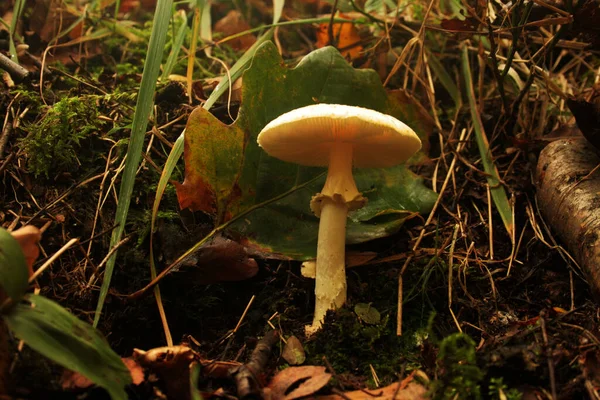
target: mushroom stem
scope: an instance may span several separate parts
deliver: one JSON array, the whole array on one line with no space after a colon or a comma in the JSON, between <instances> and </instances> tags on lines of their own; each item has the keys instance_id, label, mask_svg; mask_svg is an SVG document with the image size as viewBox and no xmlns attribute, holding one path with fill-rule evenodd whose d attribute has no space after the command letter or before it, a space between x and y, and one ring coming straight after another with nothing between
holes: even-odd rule
<instances>
[{"instance_id":1,"label":"mushroom stem","mask_svg":"<svg viewBox=\"0 0 600 400\"><path fill-rule=\"evenodd\" d=\"M360 194L357 189L352 171L353 149L353 145L349 143L336 143L331 150L327 176L325 184L321 192L321 194L333 197L337 194L343 196L344 199L352 199Z\"/></svg>"},{"instance_id":2,"label":"mushroom stem","mask_svg":"<svg viewBox=\"0 0 600 400\"><path fill-rule=\"evenodd\" d=\"M313 324L308 330L315 331L320 328L326 313L330 309L335 309L344 305L346 298L345 253L345 233L348 208L344 201L325 198L322 205L318 237L315 295L316 299Z\"/></svg>"},{"instance_id":3,"label":"mushroom stem","mask_svg":"<svg viewBox=\"0 0 600 400\"><path fill-rule=\"evenodd\" d=\"M317 214L320 218L318 237L316 268L316 281L315 292L316 300L314 318L312 326L307 327L307 333L312 333L320 328L327 311L343 306L346 300L345 254L346 224L348 209L347 198L360 197L352 173L352 167L353 149L351 144L339 143L332 147L327 178L322 191Z\"/></svg>"}]
</instances>

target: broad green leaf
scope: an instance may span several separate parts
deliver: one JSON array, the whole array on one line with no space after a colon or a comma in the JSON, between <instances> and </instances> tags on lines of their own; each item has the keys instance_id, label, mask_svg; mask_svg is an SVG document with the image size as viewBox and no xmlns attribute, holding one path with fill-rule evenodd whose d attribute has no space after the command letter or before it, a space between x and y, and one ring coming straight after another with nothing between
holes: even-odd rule
<instances>
[{"instance_id":1,"label":"broad green leaf","mask_svg":"<svg viewBox=\"0 0 600 400\"><path fill-rule=\"evenodd\" d=\"M266 202L322 174L326 169L302 167L270 157L257 145L256 138L261 129L270 121L284 113L303 106L318 103L333 103L360 106L391 114L407 123L421 136L425 149L432 123L407 96L388 95L382 86L377 74L371 70L354 70L333 47L323 48L308 55L293 69L286 68L274 45L269 42L258 49L250 67L243 77L243 100L238 119L230 127L222 124L205 110L196 110L188 121L185 139L186 179L177 189L181 205L215 214L217 224L242 213L258 203ZM393 168L356 170L355 175L358 187L370 201L366 207L350 215L347 234L349 243L357 243L388 235L398 230L407 216L430 211L437 195L424 187L421 181L402 165ZM280 200L265 205L230 225L229 231L238 234L241 240L263 251L301 260L315 257L318 220L308 208L312 196L321 190L325 176Z\"/></svg>"},{"instance_id":2,"label":"broad green leaf","mask_svg":"<svg viewBox=\"0 0 600 400\"><path fill-rule=\"evenodd\" d=\"M0 228L0 286L12 300L15 303L21 300L28 286L28 270L24 254L18 242L7 230Z\"/></svg>"},{"instance_id":3,"label":"broad green leaf","mask_svg":"<svg viewBox=\"0 0 600 400\"><path fill-rule=\"evenodd\" d=\"M108 391L112 399L128 399L124 387L131 382L130 372L117 354L113 352L101 335L90 325L81 321L56 303L41 296L33 295L26 296L27 303L18 304L5 318L7 324L17 337L21 339L29 346L38 352L68 369L78 372Z\"/></svg>"}]
</instances>

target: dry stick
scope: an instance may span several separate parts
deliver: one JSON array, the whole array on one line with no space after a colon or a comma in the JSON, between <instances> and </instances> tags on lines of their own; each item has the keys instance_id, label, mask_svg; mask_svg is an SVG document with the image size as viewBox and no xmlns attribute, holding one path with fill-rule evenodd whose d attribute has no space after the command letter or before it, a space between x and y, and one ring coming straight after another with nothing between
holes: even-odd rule
<instances>
[{"instance_id":1,"label":"dry stick","mask_svg":"<svg viewBox=\"0 0 600 400\"><path fill-rule=\"evenodd\" d=\"M80 240L77 238L73 238L68 242L64 245L39 268L35 271L33 275L29 279L30 284L35 281L38 277L40 275L59 257L67 250L73 245Z\"/></svg>"},{"instance_id":2,"label":"dry stick","mask_svg":"<svg viewBox=\"0 0 600 400\"><path fill-rule=\"evenodd\" d=\"M397 327L397 336L402 336L402 319L403 309L402 305L403 297L403 275L409 264L412 260L414 253L418 248L425 234L426 227L430 224L440 203L442 197L445 191L451 175L456 163L457 155L455 154L441 189L438 197L412 249L412 254L408 256L399 274L398 279ZM463 129L459 138L459 143L456 150L456 154L462 150L463 145L462 141L466 133L466 129Z\"/></svg>"},{"instance_id":3,"label":"dry stick","mask_svg":"<svg viewBox=\"0 0 600 400\"><path fill-rule=\"evenodd\" d=\"M93 222L88 245L87 252L88 256L91 252L91 249L93 244L93 240L95 236L95 232L97 225L100 211L102 204L102 196L104 192L104 188L105 182L109 174L109 166L112 164L111 161L113 149L116 147L115 143L110 149L108 154L104 172L102 175L103 177L100 184L98 200L96 208ZM83 265L84 271L87 267L87 258Z\"/></svg>"},{"instance_id":4,"label":"dry stick","mask_svg":"<svg viewBox=\"0 0 600 400\"><path fill-rule=\"evenodd\" d=\"M279 338L279 332L275 330L266 333L264 337L258 342L250 357L249 361L245 364L233 369L230 374L235 382L237 390L238 399L262 398L261 392L262 386L258 377L263 373L271 355L271 349Z\"/></svg>"},{"instance_id":5,"label":"dry stick","mask_svg":"<svg viewBox=\"0 0 600 400\"><path fill-rule=\"evenodd\" d=\"M489 184L486 184L487 197L488 207L488 215L489 223L488 221L489 229L489 259L492 260L494 259L494 255L493 232L493 224L492 205L491 192Z\"/></svg>"},{"instance_id":6,"label":"dry stick","mask_svg":"<svg viewBox=\"0 0 600 400\"><path fill-rule=\"evenodd\" d=\"M92 281L94 280L96 275L99 271L108 261L108 260L117 250L119 248L130 240L130 237L126 237L116 244L108 253L102 261L98 266L97 270L93 273L88 283L88 286L90 286Z\"/></svg>"},{"instance_id":7,"label":"dry stick","mask_svg":"<svg viewBox=\"0 0 600 400\"><path fill-rule=\"evenodd\" d=\"M8 72L13 80L17 83L23 81L29 76L29 72L23 67L13 61L1 53L0 54L0 68Z\"/></svg>"},{"instance_id":8,"label":"dry stick","mask_svg":"<svg viewBox=\"0 0 600 400\"><path fill-rule=\"evenodd\" d=\"M546 324L545 317L541 314L539 319L541 328L544 346L544 352L546 356L548 365L550 382L552 395L552 400L556 400L557 398L556 384L554 364L551 355L548 348L549 343L546 328Z\"/></svg>"},{"instance_id":9,"label":"dry stick","mask_svg":"<svg viewBox=\"0 0 600 400\"><path fill-rule=\"evenodd\" d=\"M448 272L448 307L454 321L460 333L462 333L462 330L458 321L452 309L452 285L454 253L457 237L459 226L459 224L455 224L454 230L452 238L452 241L449 253Z\"/></svg>"}]
</instances>

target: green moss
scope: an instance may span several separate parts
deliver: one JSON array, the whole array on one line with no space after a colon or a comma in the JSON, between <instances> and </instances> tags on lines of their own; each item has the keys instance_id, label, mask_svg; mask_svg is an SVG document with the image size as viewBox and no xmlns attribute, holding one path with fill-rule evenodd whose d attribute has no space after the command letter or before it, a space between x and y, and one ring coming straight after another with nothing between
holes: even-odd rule
<instances>
[{"instance_id":1,"label":"green moss","mask_svg":"<svg viewBox=\"0 0 600 400\"><path fill-rule=\"evenodd\" d=\"M477 365L475 343L468 335L461 333L455 333L444 338L440 344L439 351L437 358L437 366L438 380L433 384L434 392L433 399L481 399L481 395L480 384L484 376L483 373Z\"/></svg>"},{"instance_id":2,"label":"green moss","mask_svg":"<svg viewBox=\"0 0 600 400\"><path fill-rule=\"evenodd\" d=\"M370 366L372 366L383 384L389 384L397 379L397 375L402 369L409 370L420 367L417 340L417 331L413 329L400 336L396 335L395 318L393 322L388 314L383 316L380 323L376 325L369 325L362 323L356 314L349 309L343 308L335 312L330 312L322 330L316 334L314 341L307 344L306 348L308 356L307 364L322 364L324 356L338 374L350 373L359 377L372 377Z\"/></svg>"},{"instance_id":3,"label":"green moss","mask_svg":"<svg viewBox=\"0 0 600 400\"><path fill-rule=\"evenodd\" d=\"M37 176L42 175L48 176L50 172L54 173L73 170L78 168L82 142L93 134L100 131L104 123L99 118L99 112L96 105L97 96L84 96L80 97L67 97L50 106L44 107L42 111L43 115L41 119L22 127L29 134L19 142L20 148L27 154L29 170Z\"/></svg>"},{"instance_id":4,"label":"green moss","mask_svg":"<svg viewBox=\"0 0 600 400\"><path fill-rule=\"evenodd\" d=\"M488 394L490 399L499 400L503 399L510 400L521 400L523 394L518 390L514 388L509 388L505 382L504 384L503 377L498 378L491 378L488 389Z\"/></svg>"}]
</instances>

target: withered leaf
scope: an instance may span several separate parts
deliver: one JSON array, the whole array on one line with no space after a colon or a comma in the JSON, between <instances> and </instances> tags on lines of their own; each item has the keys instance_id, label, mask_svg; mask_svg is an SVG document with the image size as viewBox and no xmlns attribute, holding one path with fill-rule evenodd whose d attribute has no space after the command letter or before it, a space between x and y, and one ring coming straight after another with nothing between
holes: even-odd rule
<instances>
[{"instance_id":1,"label":"withered leaf","mask_svg":"<svg viewBox=\"0 0 600 400\"><path fill-rule=\"evenodd\" d=\"M299 365L303 363L306 358L304 349L301 343L297 337L292 336L287 339L287 342L284 348L282 353L282 357L291 365Z\"/></svg>"},{"instance_id":2,"label":"withered leaf","mask_svg":"<svg viewBox=\"0 0 600 400\"><path fill-rule=\"evenodd\" d=\"M313 394L325 386L331 378L331 374L326 372L326 368L321 366L304 366L302 367L291 367L282 371L275 376L268 386L271 392L271 398L281 400L290 400L299 398Z\"/></svg>"}]
</instances>

